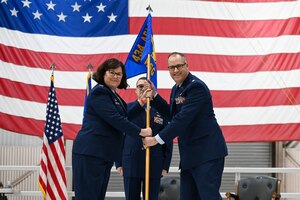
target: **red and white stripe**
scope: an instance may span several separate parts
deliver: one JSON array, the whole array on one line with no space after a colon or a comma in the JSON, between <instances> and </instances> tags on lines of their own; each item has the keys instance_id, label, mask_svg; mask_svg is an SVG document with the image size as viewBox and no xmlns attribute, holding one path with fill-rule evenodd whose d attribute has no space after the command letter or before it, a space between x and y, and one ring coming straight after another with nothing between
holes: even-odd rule
<instances>
[{"instance_id":1,"label":"red and white stripe","mask_svg":"<svg viewBox=\"0 0 300 200\"><path fill-rule=\"evenodd\" d=\"M178 51L186 54L191 72L207 83L212 92L216 115L228 142L247 141L267 141L300 140L300 14L300 1L258 0L254 1L180 1L168 0L164 1L152 0L150 3L153 10L153 30L158 70L158 91L165 98L169 98L170 89L174 83L168 73L166 60L169 52ZM125 62L128 54L147 14L146 8L150 2L136 0L129 0L129 35L90 38L62 37L26 33L0 28L0 104L0 125L1 129L14 132L41 136L43 131L50 71L49 66L54 62L56 66L55 77L55 83L63 130L65 138L74 138L82 123L82 112L85 95L86 77L88 71L86 67L89 63L93 65L95 70L101 62L110 57L115 57ZM127 102L135 99L134 89L119 92ZM134 87L137 77L129 79L129 84Z\"/></svg>"},{"instance_id":2,"label":"red and white stripe","mask_svg":"<svg viewBox=\"0 0 300 200\"><path fill-rule=\"evenodd\" d=\"M68 198L67 193L65 167L64 169L65 163L65 158L64 139L62 135L58 140L51 144L48 143L46 136L44 136L42 151L41 156L40 168L39 179L39 186L44 196L44 199L54 200L58 199L65 200Z\"/></svg>"}]
</instances>

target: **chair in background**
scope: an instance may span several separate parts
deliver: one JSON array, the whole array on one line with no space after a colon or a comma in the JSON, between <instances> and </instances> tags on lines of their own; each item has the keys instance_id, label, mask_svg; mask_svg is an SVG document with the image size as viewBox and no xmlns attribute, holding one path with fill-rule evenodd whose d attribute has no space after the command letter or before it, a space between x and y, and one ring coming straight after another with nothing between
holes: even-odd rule
<instances>
[{"instance_id":1,"label":"chair in background","mask_svg":"<svg viewBox=\"0 0 300 200\"><path fill-rule=\"evenodd\" d=\"M226 193L227 200L233 200L231 199L240 200L279 200L281 196L280 193L280 183L281 183L280 179L268 176L258 176L254 177L250 177L241 179L235 182L235 194L233 194L229 192Z\"/></svg>"},{"instance_id":2,"label":"chair in background","mask_svg":"<svg viewBox=\"0 0 300 200\"><path fill-rule=\"evenodd\" d=\"M159 200L179 200L180 198L180 179L181 178L177 177L166 176L161 179L160 189L159 196Z\"/></svg>"}]
</instances>

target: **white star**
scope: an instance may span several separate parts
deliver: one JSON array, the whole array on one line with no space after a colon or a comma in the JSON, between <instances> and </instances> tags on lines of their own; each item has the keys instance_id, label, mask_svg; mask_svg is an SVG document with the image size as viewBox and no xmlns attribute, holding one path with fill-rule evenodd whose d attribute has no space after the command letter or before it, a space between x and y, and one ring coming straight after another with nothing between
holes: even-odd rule
<instances>
[{"instance_id":1,"label":"white star","mask_svg":"<svg viewBox=\"0 0 300 200\"><path fill-rule=\"evenodd\" d=\"M64 15L62 11L60 14L61 15L57 15L59 18L58 22L59 21L64 21L65 23L65 19L67 16L68 15Z\"/></svg>"},{"instance_id":2,"label":"white star","mask_svg":"<svg viewBox=\"0 0 300 200\"><path fill-rule=\"evenodd\" d=\"M15 9L15 6L13 10L10 10L11 14L11 16L16 16L17 18L17 14L19 11Z\"/></svg>"},{"instance_id":3,"label":"white star","mask_svg":"<svg viewBox=\"0 0 300 200\"><path fill-rule=\"evenodd\" d=\"M81 16L84 18L84 22L88 22L91 23L90 19L93 17L88 15L90 14L86 13L86 16Z\"/></svg>"},{"instance_id":4,"label":"white star","mask_svg":"<svg viewBox=\"0 0 300 200\"><path fill-rule=\"evenodd\" d=\"M8 4L7 3L8 0L1 0L1 4L2 3Z\"/></svg>"},{"instance_id":5,"label":"white star","mask_svg":"<svg viewBox=\"0 0 300 200\"><path fill-rule=\"evenodd\" d=\"M30 8L30 4L33 3L28 0L24 0L26 1L22 1L23 5L23 7L27 7Z\"/></svg>"},{"instance_id":6,"label":"white star","mask_svg":"<svg viewBox=\"0 0 300 200\"><path fill-rule=\"evenodd\" d=\"M47 4L46 4L48 8L46 9L49 10L51 9L54 10L54 7L57 5L52 3L54 2L51 1Z\"/></svg>"},{"instance_id":7,"label":"white star","mask_svg":"<svg viewBox=\"0 0 300 200\"><path fill-rule=\"evenodd\" d=\"M98 8L98 12L102 11L105 12L104 9L106 6L101 3L100 4L99 6L95 6Z\"/></svg>"},{"instance_id":8,"label":"white star","mask_svg":"<svg viewBox=\"0 0 300 200\"><path fill-rule=\"evenodd\" d=\"M42 19L40 17L43 15L40 13L39 12L37 9L35 13L31 13L34 15L34 19L40 19L38 20Z\"/></svg>"},{"instance_id":9,"label":"white star","mask_svg":"<svg viewBox=\"0 0 300 200\"><path fill-rule=\"evenodd\" d=\"M77 11L80 12L80 10L79 10L81 6L82 5L78 5L76 1L75 4L70 7L73 7L73 12Z\"/></svg>"},{"instance_id":10,"label":"white star","mask_svg":"<svg viewBox=\"0 0 300 200\"><path fill-rule=\"evenodd\" d=\"M113 21L116 22L116 19L117 15L114 15L112 12L110 16L106 16L109 18L109 23Z\"/></svg>"}]
</instances>

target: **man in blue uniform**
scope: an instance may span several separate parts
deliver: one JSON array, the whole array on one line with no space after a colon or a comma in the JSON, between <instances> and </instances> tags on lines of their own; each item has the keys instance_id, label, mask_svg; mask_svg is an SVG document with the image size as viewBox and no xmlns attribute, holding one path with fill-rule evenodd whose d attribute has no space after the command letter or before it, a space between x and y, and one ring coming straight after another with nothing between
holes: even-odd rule
<instances>
[{"instance_id":1,"label":"man in blue uniform","mask_svg":"<svg viewBox=\"0 0 300 200\"><path fill-rule=\"evenodd\" d=\"M177 52L173 52L168 57L168 66L170 75L176 84L173 86L170 97L170 105L158 94L154 90L153 84L151 94L153 99L152 106L158 110L164 116L170 116L170 123L154 137L146 137L144 140L144 146L153 146L157 144L163 144L172 140L178 135L178 140L180 156L180 166L181 170L180 177L180 198L186 200L222 200L219 192L224 166L224 159L227 154L227 147L219 125L216 120L213 108L212 97L208 88L205 83L195 76L190 73L188 69L188 63L184 54Z\"/></svg>"},{"instance_id":2,"label":"man in blue uniform","mask_svg":"<svg viewBox=\"0 0 300 200\"><path fill-rule=\"evenodd\" d=\"M121 164L116 162L117 171L123 175L125 195L127 200L140 200L141 192L142 191L144 197L145 177L145 150L143 147L142 138L139 136L130 135L126 134L125 137ZM150 149L150 171L149 194L149 200L158 200L161 177L167 174L171 160L173 143L170 141L162 145L158 145ZM137 100L128 104L128 119L140 127L146 127L146 112L144 104L146 103L146 99L141 98L145 84L148 84L146 78L143 77L137 80L136 88ZM150 116L150 124L153 134L154 135L164 128L167 123L166 119L161 116L155 109L151 109Z\"/></svg>"}]
</instances>

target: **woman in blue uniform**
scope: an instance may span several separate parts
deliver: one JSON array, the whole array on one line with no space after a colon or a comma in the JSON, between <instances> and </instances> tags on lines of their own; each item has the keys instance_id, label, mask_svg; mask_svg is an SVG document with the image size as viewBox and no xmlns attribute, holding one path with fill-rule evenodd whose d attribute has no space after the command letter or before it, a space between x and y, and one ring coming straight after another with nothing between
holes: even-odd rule
<instances>
[{"instance_id":1,"label":"woman in blue uniform","mask_svg":"<svg viewBox=\"0 0 300 200\"><path fill-rule=\"evenodd\" d=\"M105 195L113 162L120 161L124 134L139 135L143 137L153 134L150 128L142 129L127 119L127 107L125 102L116 92L117 88L122 89L126 89L128 85L126 76L125 67L123 63L117 59L111 58L101 64L92 78L98 83L91 91L86 101L86 110L81 129L78 133L73 145L72 155L73 177L75 188L75 194L76 200L101 200L105 199Z\"/></svg>"}]
</instances>

